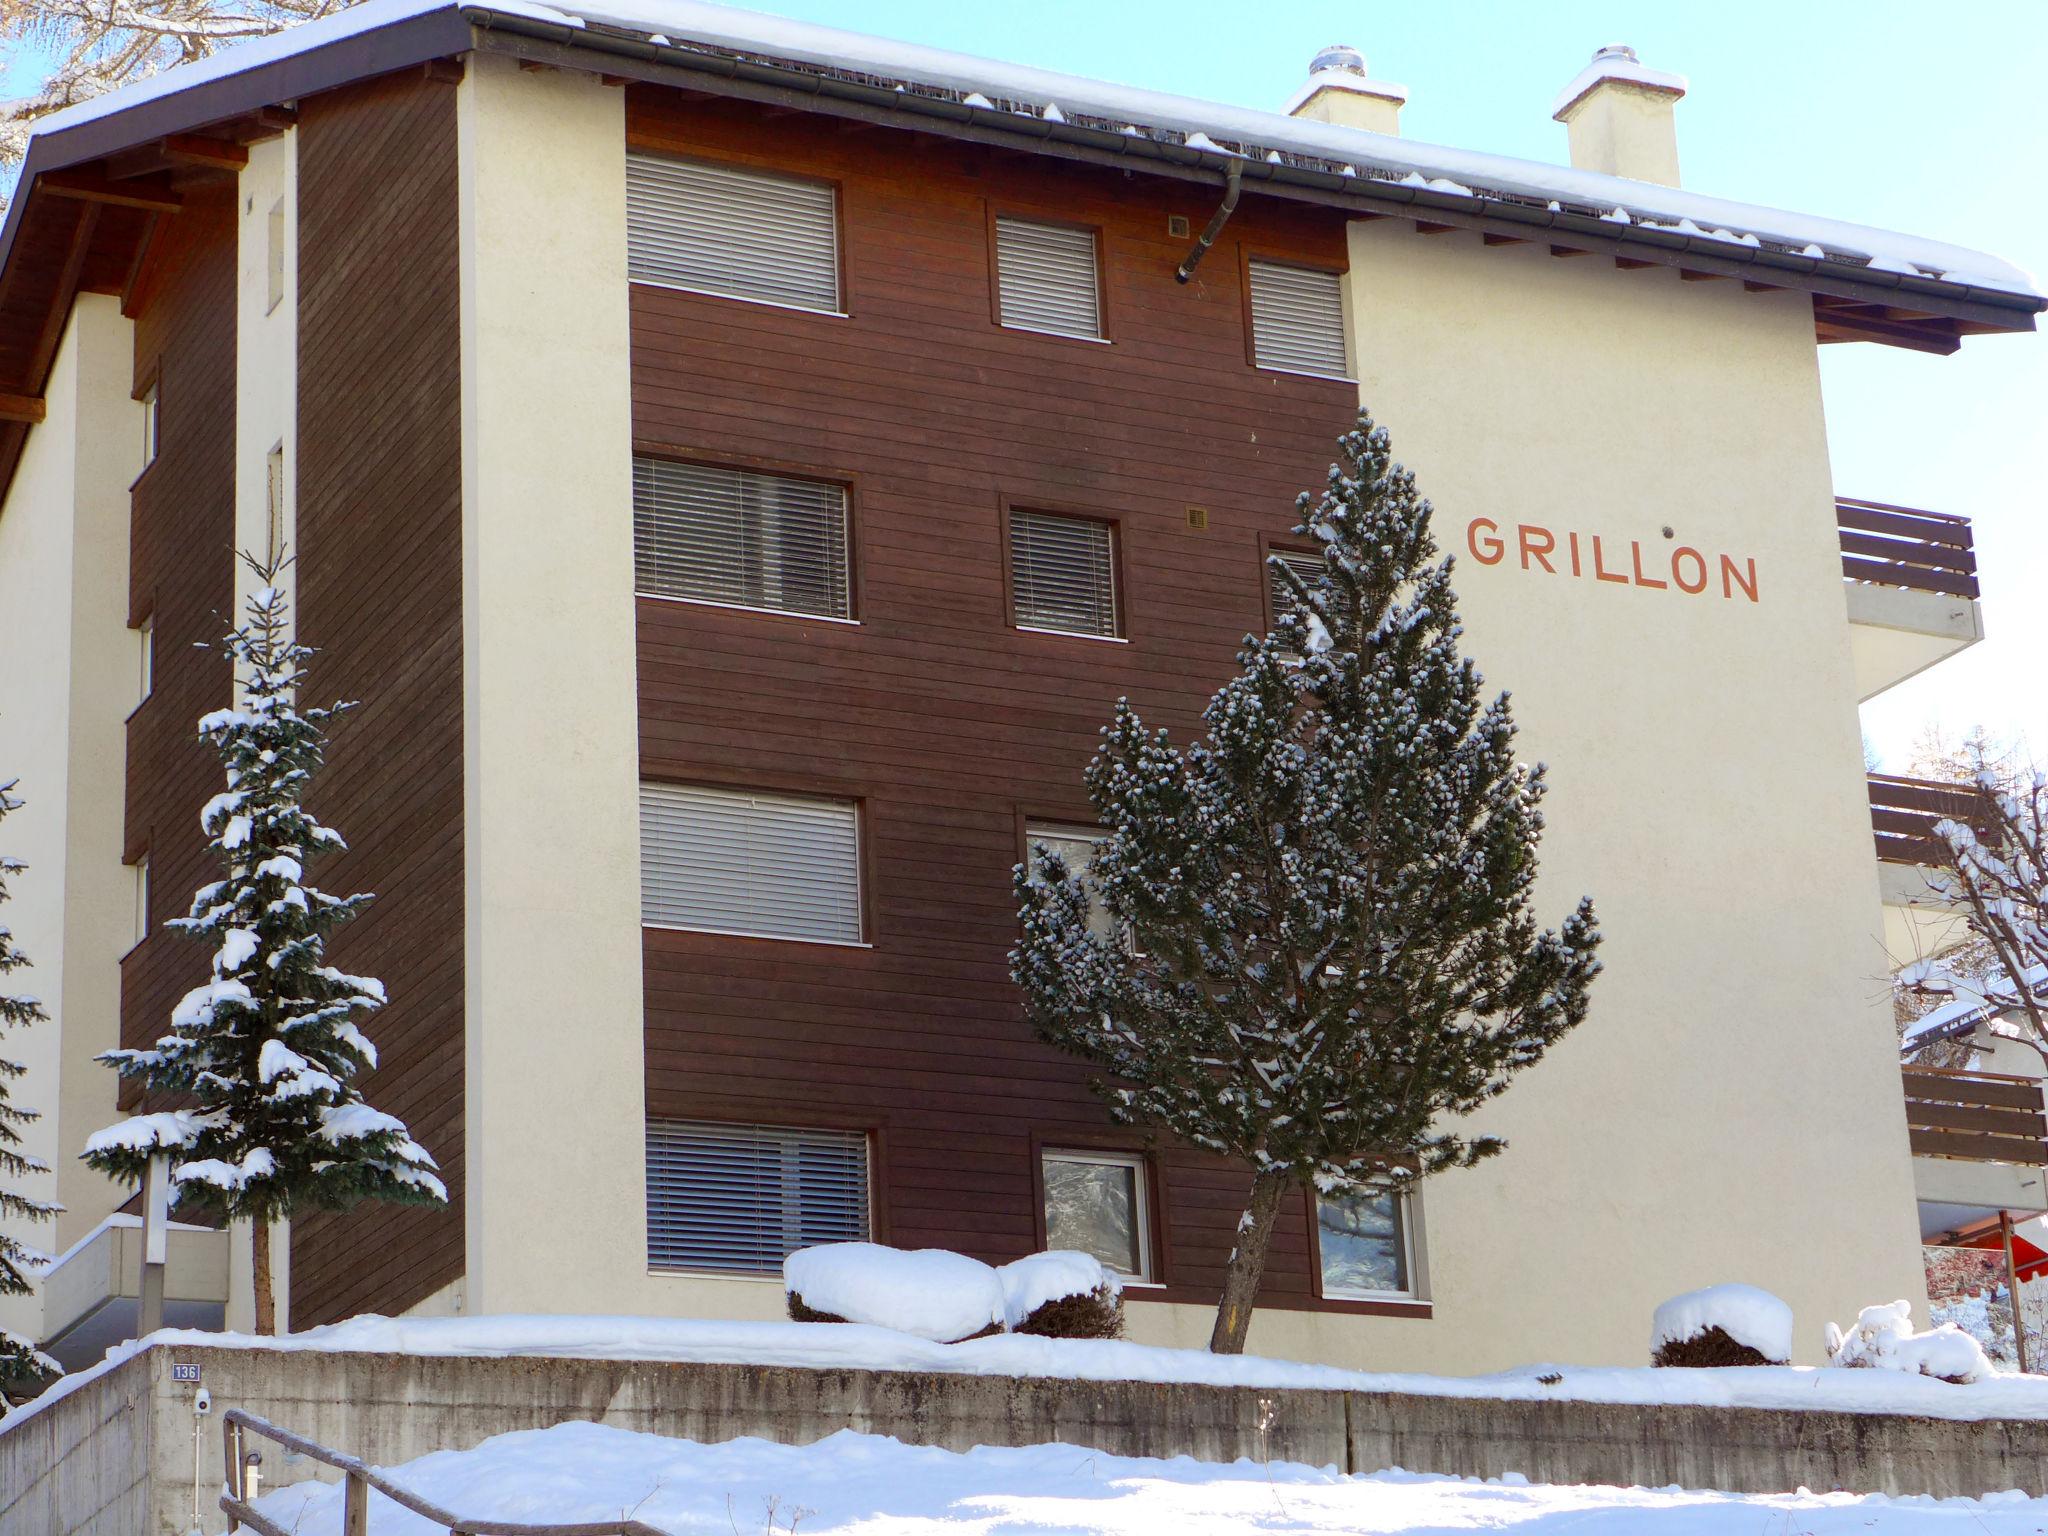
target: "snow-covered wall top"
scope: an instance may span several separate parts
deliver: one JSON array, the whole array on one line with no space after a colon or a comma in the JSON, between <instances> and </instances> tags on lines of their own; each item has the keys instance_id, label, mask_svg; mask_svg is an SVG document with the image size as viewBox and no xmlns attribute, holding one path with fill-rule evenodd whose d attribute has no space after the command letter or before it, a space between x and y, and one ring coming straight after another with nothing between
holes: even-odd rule
<instances>
[{"instance_id":1,"label":"snow-covered wall top","mask_svg":"<svg viewBox=\"0 0 2048 1536\"><path fill-rule=\"evenodd\" d=\"M1481 194L1594 210L1616 223L1628 222L1747 245L1769 242L1807 255L1893 273L1927 275L2032 299L2043 296L2028 273L1995 257L1946 243L1574 169L1442 146L970 56L695 0L606 0L548 5L529 0L485 0L476 9L574 28L595 24L641 33L668 45L717 49L947 91L993 112L1016 109L1056 122L1092 116L1138 134L1173 134L1194 147L1228 154L1219 142L1265 158L1300 156L1350 167L1363 177L1425 185L1438 192ZM232 48L45 119L45 134L417 15L464 8L455 0L367 0L338 14Z\"/></svg>"}]
</instances>

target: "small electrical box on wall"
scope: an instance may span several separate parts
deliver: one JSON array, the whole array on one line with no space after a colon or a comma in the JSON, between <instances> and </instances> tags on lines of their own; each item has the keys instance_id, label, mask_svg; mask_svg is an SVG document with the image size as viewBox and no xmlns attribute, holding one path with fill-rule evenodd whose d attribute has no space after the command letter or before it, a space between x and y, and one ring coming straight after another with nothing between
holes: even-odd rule
<instances>
[{"instance_id":1,"label":"small electrical box on wall","mask_svg":"<svg viewBox=\"0 0 2048 1536\"><path fill-rule=\"evenodd\" d=\"M1189 218L1183 215L1168 215L1168 233L1170 238L1181 239L1189 238L1191 233Z\"/></svg>"},{"instance_id":2,"label":"small electrical box on wall","mask_svg":"<svg viewBox=\"0 0 2048 1536\"><path fill-rule=\"evenodd\" d=\"M1191 531L1206 532L1209 526L1209 511L1204 507L1189 505L1185 510L1187 528Z\"/></svg>"}]
</instances>

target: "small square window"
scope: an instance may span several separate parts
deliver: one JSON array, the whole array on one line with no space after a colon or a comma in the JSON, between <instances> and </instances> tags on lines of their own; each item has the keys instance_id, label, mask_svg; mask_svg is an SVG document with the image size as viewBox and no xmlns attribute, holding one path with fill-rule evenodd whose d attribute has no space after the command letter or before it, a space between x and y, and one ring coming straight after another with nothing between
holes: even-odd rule
<instances>
[{"instance_id":1,"label":"small square window","mask_svg":"<svg viewBox=\"0 0 2048 1536\"><path fill-rule=\"evenodd\" d=\"M281 198L271 206L266 219L267 278L267 313L276 309L284 296L285 256L285 206Z\"/></svg>"},{"instance_id":2,"label":"small square window","mask_svg":"<svg viewBox=\"0 0 2048 1536\"><path fill-rule=\"evenodd\" d=\"M1340 1196L1318 1195L1316 1204L1322 1292L1325 1297L1344 1299L1409 1298L1416 1294L1412 1263L1411 1201L1407 1195L1389 1189Z\"/></svg>"},{"instance_id":3,"label":"small square window","mask_svg":"<svg viewBox=\"0 0 2048 1536\"><path fill-rule=\"evenodd\" d=\"M1001 217L995 221L1000 324L1008 328L1095 340L1102 339L1096 231L1087 228Z\"/></svg>"},{"instance_id":4,"label":"small square window","mask_svg":"<svg viewBox=\"0 0 2048 1536\"><path fill-rule=\"evenodd\" d=\"M1120 637L1119 604L1116 584L1114 534L1109 523L1086 518L1015 509L1008 514L1014 623L1020 629L1108 638Z\"/></svg>"},{"instance_id":5,"label":"small square window","mask_svg":"<svg viewBox=\"0 0 2048 1536\"><path fill-rule=\"evenodd\" d=\"M149 859L146 852L130 865L133 876L133 909L132 942L139 945L150 933L150 897L151 893Z\"/></svg>"},{"instance_id":6,"label":"small square window","mask_svg":"<svg viewBox=\"0 0 2048 1536\"><path fill-rule=\"evenodd\" d=\"M160 416L159 405L159 384L153 380L145 389L140 398L142 409L142 466L146 469L158 457Z\"/></svg>"},{"instance_id":7,"label":"small square window","mask_svg":"<svg viewBox=\"0 0 2048 1536\"><path fill-rule=\"evenodd\" d=\"M1127 1278L1143 1281L1151 1279L1148 1189L1144 1159L1138 1155L1108 1152L1046 1151L1042 1158L1047 1248L1090 1253L1107 1268Z\"/></svg>"},{"instance_id":8,"label":"small square window","mask_svg":"<svg viewBox=\"0 0 2048 1536\"><path fill-rule=\"evenodd\" d=\"M1256 260L1248 264L1254 361L1259 368L1347 381L1351 378L1341 274Z\"/></svg>"}]
</instances>

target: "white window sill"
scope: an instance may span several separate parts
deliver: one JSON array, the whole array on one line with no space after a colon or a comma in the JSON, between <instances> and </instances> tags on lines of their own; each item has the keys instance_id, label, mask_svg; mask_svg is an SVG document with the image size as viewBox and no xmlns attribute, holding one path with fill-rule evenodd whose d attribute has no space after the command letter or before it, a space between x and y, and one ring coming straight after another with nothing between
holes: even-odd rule
<instances>
[{"instance_id":1,"label":"white window sill","mask_svg":"<svg viewBox=\"0 0 2048 1536\"><path fill-rule=\"evenodd\" d=\"M692 294L797 313L814 315L826 318L852 319L850 312L709 289L639 277L629 277L629 286L642 286Z\"/></svg>"},{"instance_id":2,"label":"white window sill","mask_svg":"<svg viewBox=\"0 0 2048 1536\"><path fill-rule=\"evenodd\" d=\"M1358 1292L1325 1290L1320 1292L1321 1299L1331 1301L1373 1303L1397 1305L1429 1306L1429 1299L1405 1292Z\"/></svg>"},{"instance_id":3,"label":"white window sill","mask_svg":"<svg viewBox=\"0 0 2048 1536\"><path fill-rule=\"evenodd\" d=\"M875 947L871 942L822 939L747 930L730 930L678 924L652 922L643 920L642 929L695 933L833 948L868 950Z\"/></svg>"},{"instance_id":4,"label":"white window sill","mask_svg":"<svg viewBox=\"0 0 2048 1536\"><path fill-rule=\"evenodd\" d=\"M1304 369L1293 369L1264 364L1254 364L1257 371L1287 376L1309 378L1356 385L1358 381L1355 376L1344 374L1334 374Z\"/></svg>"},{"instance_id":5,"label":"white window sill","mask_svg":"<svg viewBox=\"0 0 2048 1536\"><path fill-rule=\"evenodd\" d=\"M636 589L635 596L649 600L689 606L759 614L781 618L812 621L860 628L861 620L796 609L773 608L747 604L722 602L715 600L684 597Z\"/></svg>"},{"instance_id":6,"label":"white window sill","mask_svg":"<svg viewBox=\"0 0 2048 1536\"><path fill-rule=\"evenodd\" d=\"M1112 339L1103 336L1061 331L1006 322L999 322L999 328L1027 334L1045 336L1100 345L1113 345Z\"/></svg>"},{"instance_id":7,"label":"white window sill","mask_svg":"<svg viewBox=\"0 0 2048 1536\"><path fill-rule=\"evenodd\" d=\"M1119 645L1129 645L1129 638L1122 636L1101 635L1084 632L1069 631L1019 624L1012 627L1017 632L1022 633L1051 635Z\"/></svg>"}]
</instances>

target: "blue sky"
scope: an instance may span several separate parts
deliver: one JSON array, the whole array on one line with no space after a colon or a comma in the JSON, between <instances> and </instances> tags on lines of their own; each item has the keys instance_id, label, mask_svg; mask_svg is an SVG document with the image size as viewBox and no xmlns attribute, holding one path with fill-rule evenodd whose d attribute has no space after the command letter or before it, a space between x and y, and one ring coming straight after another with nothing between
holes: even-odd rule
<instances>
[{"instance_id":1,"label":"blue sky","mask_svg":"<svg viewBox=\"0 0 2048 1536\"><path fill-rule=\"evenodd\" d=\"M757 8L1053 68L1248 105L1279 107L1321 45L1344 41L1366 52L1375 74L1409 86L1405 136L1557 162L1565 158L1564 129L1548 119L1552 96L1604 42L1629 42L1647 64L1689 75L1693 91L1678 107L1681 162L1689 188L1901 230L1986 249L2048 276L2048 218L2038 170L2048 159L2048 4L2021 0L1936 8L1894 0L1687 0L1472 0L1394 5L1309 0L1255 7L1215 0L1177 4L1043 0L1028 5L926 0L769 0ZM2048 336L1978 338L1947 359L1862 343L1821 349L1836 487L1841 493L1969 515L1976 523L1989 640L1864 708L1865 730L1890 767L1900 766L1923 722L2023 735L2048 758L2048 532L2040 475L2048 448Z\"/></svg>"}]
</instances>

